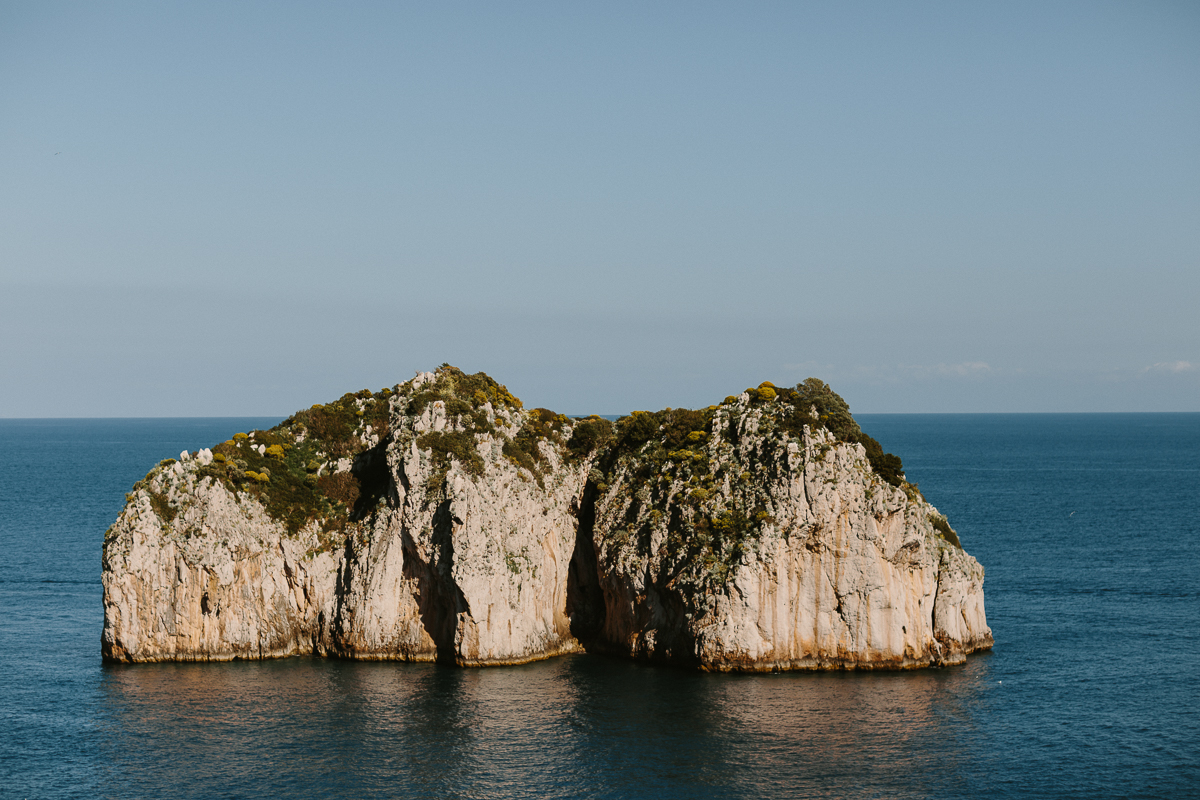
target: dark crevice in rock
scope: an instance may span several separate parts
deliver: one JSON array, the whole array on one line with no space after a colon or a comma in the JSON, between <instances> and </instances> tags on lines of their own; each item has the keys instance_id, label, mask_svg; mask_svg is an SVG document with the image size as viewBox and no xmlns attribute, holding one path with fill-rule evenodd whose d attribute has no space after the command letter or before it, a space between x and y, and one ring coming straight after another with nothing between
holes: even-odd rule
<instances>
[{"instance_id":1,"label":"dark crevice in rock","mask_svg":"<svg viewBox=\"0 0 1200 800\"><path fill-rule=\"evenodd\" d=\"M351 537L347 537L343 543L342 556L338 563L338 567L335 578L335 602L332 619L329 626L329 643L332 651L343 656L351 656L353 647L343 639L343 633L353 630L354 608L349 601L353 577L353 571L357 561L357 553ZM325 633L324 611L321 615L320 633Z\"/></svg>"},{"instance_id":2,"label":"dark crevice in rock","mask_svg":"<svg viewBox=\"0 0 1200 800\"><path fill-rule=\"evenodd\" d=\"M469 606L464 595L452 576L454 552L453 545L453 533L454 519L450 510L450 500L442 500L433 516L430 561L422 559L415 542L407 530L403 531L404 565L404 577L416 580L418 587L418 606L422 625L435 644L437 663L456 664L460 661L456 638L459 616L463 612L469 613Z\"/></svg>"},{"instance_id":3,"label":"dark crevice in rock","mask_svg":"<svg viewBox=\"0 0 1200 800\"><path fill-rule=\"evenodd\" d=\"M391 442L391 436L385 438L376 445L358 454L351 467L351 473L358 484L358 495L350 514L350 520L356 522L363 519L375 510L381 500L385 499L394 506L398 497L395 481L387 462L387 450Z\"/></svg>"},{"instance_id":4,"label":"dark crevice in rock","mask_svg":"<svg viewBox=\"0 0 1200 800\"><path fill-rule=\"evenodd\" d=\"M570 622L571 634L586 648L592 647L604 626L605 614L605 603L601 587L594 540L595 508L598 492L594 482L587 480L576 514L578 520L575 542L568 573L566 612Z\"/></svg>"}]
</instances>

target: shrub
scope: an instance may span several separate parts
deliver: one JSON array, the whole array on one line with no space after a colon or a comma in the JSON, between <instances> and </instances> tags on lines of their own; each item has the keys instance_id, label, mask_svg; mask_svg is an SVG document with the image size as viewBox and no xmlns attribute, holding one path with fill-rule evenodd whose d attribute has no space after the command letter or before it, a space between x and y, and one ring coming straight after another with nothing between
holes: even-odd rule
<instances>
[{"instance_id":1,"label":"shrub","mask_svg":"<svg viewBox=\"0 0 1200 800\"><path fill-rule=\"evenodd\" d=\"M765 402L776 399L776 392L774 388L764 386L756 389L754 395L759 401Z\"/></svg>"},{"instance_id":2,"label":"shrub","mask_svg":"<svg viewBox=\"0 0 1200 800\"><path fill-rule=\"evenodd\" d=\"M493 408L506 407L514 410L522 408L522 403L503 386L482 372L471 375L467 375L457 368L444 364L435 371L435 380L425 386L410 399L406 413L419 416L430 403L440 400L446 403L448 416L460 416L477 409L486 403L491 403ZM481 414L478 419L486 423L486 414Z\"/></svg>"},{"instance_id":3,"label":"shrub","mask_svg":"<svg viewBox=\"0 0 1200 800\"><path fill-rule=\"evenodd\" d=\"M174 520L179 510L172 506L164 493L147 490L149 496L152 509L157 516L166 523L169 524Z\"/></svg>"},{"instance_id":4,"label":"shrub","mask_svg":"<svg viewBox=\"0 0 1200 800\"><path fill-rule=\"evenodd\" d=\"M957 548L962 549L959 539L956 533L950 526L946 517L941 514L930 513L928 517L929 521L942 538Z\"/></svg>"},{"instance_id":5,"label":"shrub","mask_svg":"<svg viewBox=\"0 0 1200 800\"><path fill-rule=\"evenodd\" d=\"M484 466L483 461L477 450L474 436L470 433L458 431L440 431L425 433L417 439L417 447L430 451L436 470L444 473L448 469L450 460L457 460L468 474L478 476L482 474Z\"/></svg>"},{"instance_id":6,"label":"shrub","mask_svg":"<svg viewBox=\"0 0 1200 800\"><path fill-rule=\"evenodd\" d=\"M902 461L898 456L884 452L878 441L863 432L851 415L848 404L825 383L815 378L809 378L792 390L779 390L780 398L794 407L781 421L781 428L795 438L800 438L804 426L823 427L833 433L838 441L863 444L871 468L884 480L894 486L900 487L905 482Z\"/></svg>"},{"instance_id":7,"label":"shrub","mask_svg":"<svg viewBox=\"0 0 1200 800\"><path fill-rule=\"evenodd\" d=\"M303 420L310 434L331 457L337 458L349 455L353 447L352 439L358 422L353 406L339 402L324 406L314 407L306 412Z\"/></svg>"},{"instance_id":8,"label":"shrub","mask_svg":"<svg viewBox=\"0 0 1200 800\"><path fill-rule=\"evenodd\" d=\"M689 439L694 432L700 432L707 438L707 432L711 429L712 413L706 410L669 409L659 413L662 430L660 437L663 447L669 451L681 449L690 445L694 446L705 439Z\"/></svg>"},{"instance_id":9,"label":"shrub","mask_svg":"<svg viewBox=\"0 0 1200 800\"><path fill-rule=\"evenodd\" d=\"M889 484L899 487L904 481L903 466L900 458L893 454L885 453L877 440L864 433L860 432L856 440L863 445L869 462L876 473Z\"/></svg>"},{"instance_id":10,"label":"shrub","mask_svg":"<svg viewBox=\"0 0 1200 800\"><path fill-rule=\"evenodd\" d=\"M514 438L504 441L502 452L509 460L530 472L539 486L543 486L542 466L547 460L539 445L543 441L562 442L562 428L569 419L542 407L528 413L522 426Z\"/></svg>"},{"instance_id":11,"label":"shrub","mask_svg":"<svg viewBox=\"0 0 1200 800\"><path fill-rule=\"evenodd\" d=\"M696 566L701 569L700 579L712 586L722 586L727 583L736 565L749 543L760 535L760 529L751 518L738 509L724 509L715 515L701 518L696 525L696 542L701 545Z\"/></svg>"},{"instance_id":12,"label":"shrub","mask_svg":"<svg viewBox=\"0 0 1200 800\"><path fill-rule=\"evenodd\" d=\"M513 438L504 442L502 449L503 455L518 466L527 470L532 474L539 486L544 485L538 459L534 457L534 452L540 457L540 453L537 449L535 443L528 442L522 443ZM532 448L532 452L528 448Z\"/></svg>"},{"instance_id":13,"label":"shrub","mask_svg":"<svg viewBox=\"0 0 1200 800\"><path fill-rule=\"evenodd\" d=\"M568 450L574 458L583 458L609 442L612 438L613 425L611 421L594 415L583 420L576 422L572 435L567 443Z\"/></svg>"},{"instance_id":14,"label":"shrub","mask_svg":"<svg viewBox=\"0 0 1200 800\"><path fill-rule=\"evenodd\" d=\"M621 448L625 450L635 450L639 448L657 434L661 426L660 414L665 412L656 413L644 411L635 411L628 416L621 418L617 423L617 434Z\"/></svg>"},{"instance_id":15,"label":"shrub","mask_svg":"<svg viewBox=\"0 0 1200 800\"><path fill-rule=\"evenodd\" d=\"M859 426L852 418L848 404L825 383L815 378L808 378L796 387L796 401L805 412L815 406L817 418L824 427L832 432L839 441L854 441L854 436L860 432Z\"/></svg>"},{"instance_id":16,"label":"shrub","mask_svg":"<svg viewBox=\"0 0 1200 800\"><path fill-rule=\"evenodd\" d=\"M196 476L215 480L231 491L247 492L262 502L268 515L283 524L292 535L311 521L317 520L324 535L344 528L349 521L359 492L359 479L350 473L334 477L322 484L313 473L327 460L354 456L363 447L357 432L368 423L381 437L387 434L390 412L389 391L374 395L367 389L327 404L318 404L297 413L270 430L238 435L213 447L214 463L196 466ZM265 446L262 455L250 442Z\"/></svg>"},{"instance_id":17,"label":"shrub","mask_svg":"<svg viewBox=\"0 0 1200 800\"><path fill-rule=\"evenodd\" d=\"M333 501L342 504L347 509L352 509L359 496L359 486L353 475L347 472L323 476L317 480L317 484L320 492Z\"/></svg>"}]
</instances>

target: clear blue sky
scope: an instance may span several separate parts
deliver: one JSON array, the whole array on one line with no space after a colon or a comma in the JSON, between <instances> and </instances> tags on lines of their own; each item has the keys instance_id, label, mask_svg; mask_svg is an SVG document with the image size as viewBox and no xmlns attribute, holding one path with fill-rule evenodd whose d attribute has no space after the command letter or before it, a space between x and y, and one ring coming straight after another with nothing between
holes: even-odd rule
<instances>
[{"instance_id":1,"label":"clear blue sky","mask_svg":"<svg viewBox=\"0 0 1200 800\"><path fill-rule=\"evenodd\" d=\"M0 416L279 415L365 387L380 389L444 362L490 373L529 403L575 414L708 404L768 378L781 386L814 375L830 382L858 412L1200 410L1200 4L1191 2L869 3L353 3L38 3L0 2Z\"/></svg>"}]
</instances>

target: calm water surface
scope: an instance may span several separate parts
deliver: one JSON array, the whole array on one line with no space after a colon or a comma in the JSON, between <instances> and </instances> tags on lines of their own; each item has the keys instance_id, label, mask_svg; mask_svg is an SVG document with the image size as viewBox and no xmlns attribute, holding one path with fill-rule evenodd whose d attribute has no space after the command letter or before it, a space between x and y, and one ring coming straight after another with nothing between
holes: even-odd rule
<instances>
[{"instance_id":1,"label":"calm water surface","mask_svg":"<svg viewBox=\"0 0 1200 800\"><path fill-rule=\"evenodd\" d=\"M0 420L0 797L480 797L1062 797L1194 797L1200 778L1200 414L1137 415L862 415L863 427L904 460L909 476L954 524L966 546L987 568L986 599L997 648L959 668L903 673L704 675L584 655L513 668L475 669L301 659L256 663L107 666L100 663L100 545L130 486L157 461L277 419L98 420Z\"/></svg>"}]
</instances>

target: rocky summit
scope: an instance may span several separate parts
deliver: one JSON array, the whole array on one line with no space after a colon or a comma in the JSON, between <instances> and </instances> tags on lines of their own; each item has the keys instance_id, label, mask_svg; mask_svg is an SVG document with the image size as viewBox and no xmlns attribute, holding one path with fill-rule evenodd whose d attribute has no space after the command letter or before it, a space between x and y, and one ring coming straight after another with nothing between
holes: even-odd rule
<instances>
[{"instance_id":1,"label":"rocky summit","mask_svg":"<svg viewBox=\"0 0 1200 800\"><path fill-rule=\"evenodd\" d=\"M128 662L256 659L308 654L379 660L435 661L465 665L514 664L585 650L709 670L907 668L953 664L993 643L984 612L983 567L962 549L953 527L904 477L901 461L860 430L843 399L815 378L789 389L765 383L704 409L639 412L617 420L566 417L544 409L529 409L492 378L445 366L378 393L365 390L297 413L269 431L240 432L227 442L159 463L127 496L127 504L104 538L102 656Z\"/></svg>"}]
</instances>

